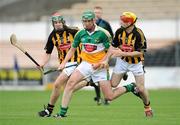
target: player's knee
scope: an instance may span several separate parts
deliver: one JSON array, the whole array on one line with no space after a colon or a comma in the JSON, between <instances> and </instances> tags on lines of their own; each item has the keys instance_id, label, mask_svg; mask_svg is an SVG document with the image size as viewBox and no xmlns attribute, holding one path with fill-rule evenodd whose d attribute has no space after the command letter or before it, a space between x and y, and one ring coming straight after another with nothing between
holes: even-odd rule
<instances>
[{"instance_id":1,"label":"player's knee","mask_svg":"<svg viewBox=\"0 0 180 125\"><path fill-rule=\"evenodd\" d=\"M54 89L60 89L61 85L57 83L54 84Z\"/></svg>"},{"instance_id":2,"label":"player's knee","mask_svg":"<svg viewBox=\"0 0 180 125\"><path fill-rule=\"evenodd\" d=\"M145 91L145 87L143 86L139 86L138 89L139 93L144 93Z\"/></svg>"},{"instance_id":3,"label":"player's knee","mask_svg":"<svg viewBox=\"0 0 180 125\"><path fill-rule=\"evenodd\" d=\"M72 79L68 79L70 80L68 81L66 86L69 90L73 90L76 84L76 81Z\"/></svg>"},{"instance_id":4,"label":"player's knee","mask_svg":"<svg viewBox=\"0 0 180 125\"><path fill-rule=\"evenodd\" d=\"M111 80L110 81L111 87L115 88L119 85L117 84Z\"/></svg>"},{"instance_id":5,"label":"player's knee","mask_svg":"<svg viewBox=\"0 0 180 125\"><path fill-rule=\"evenodd\" d=\"M119 85L115 85L111 84L111 87L115 88Z\"/></svg>"}]
</instances>

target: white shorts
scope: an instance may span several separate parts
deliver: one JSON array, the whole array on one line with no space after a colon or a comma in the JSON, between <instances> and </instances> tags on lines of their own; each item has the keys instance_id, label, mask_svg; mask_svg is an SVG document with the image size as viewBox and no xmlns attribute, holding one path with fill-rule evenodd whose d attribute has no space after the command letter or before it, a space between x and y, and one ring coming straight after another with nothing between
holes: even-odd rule
<instances>
[{"instance_id":1,"label":"white shorts","mask_svg":"<svg viewBox=\"0 0 180 125\"><path fill-rule=\"evenodd\" d=\"M120 74L125 73L129 71L133 73L134 76L139 76L144 74L144 70L143 67L142 62L140 62L137 64L130 64L120 58L117 58L115 66L113 70L113 73L118 74Z\"/></svg>"},{"instance_id":2,"label":"white shorts","mask_svg":"<svg viewBox=\"0 0 180 125\"><path fill-rule=\"evenodd\" d=\"M78 66L77 62L67 62L69 63L65 63L67 64L64 66L68 68L64 68L63 71L67 76L70 76L76 68Z\"/></svg>"},{"instance_id":3,"label":"white shorts","mask_svg":"<svg viewBox=\"0 0 180 125\"><path fill-rule=\"evenodd\" d=\"M107 69L95 70L92 68L92 64L89 63L85 61L80 62L82 63L77 67L77 71L78 69L84 77L89 79L92 78L93 82L97 83L96 82L109 80L109 71L108 73Z\"/></svg>"}]
</instances>

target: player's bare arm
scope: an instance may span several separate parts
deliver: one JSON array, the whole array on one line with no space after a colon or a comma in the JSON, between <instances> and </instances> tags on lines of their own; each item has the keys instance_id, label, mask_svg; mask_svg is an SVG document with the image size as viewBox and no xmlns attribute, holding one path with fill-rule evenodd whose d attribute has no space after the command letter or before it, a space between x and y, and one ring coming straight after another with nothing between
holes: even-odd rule
<instances>
[{"instance_id":1,"label":"player's bare arm","mask_svg":"<svg viewBox=\"0 0 180 125\"><path fill-rule=\"evenodd\" d=\"M39 68L43 68L48 62L51 56L51 54L44 53L41 61L39 65L41 65L37 68L41 67Z\"/></svg>"},{"instance_id":2,"label":"player's bare arm","mask_svg":"<svg viewBox=\"0 0 180 125\"><path fill-rule=\"evenodd\" d=\"M112 57L120 57L124 56L127 57L125 56L132 57L139 56L143 54L144 53L136 51L130 52L124 52L120 49L113 49L115 50L111 50L112 54Z\"/></svg>"}]
</instances>

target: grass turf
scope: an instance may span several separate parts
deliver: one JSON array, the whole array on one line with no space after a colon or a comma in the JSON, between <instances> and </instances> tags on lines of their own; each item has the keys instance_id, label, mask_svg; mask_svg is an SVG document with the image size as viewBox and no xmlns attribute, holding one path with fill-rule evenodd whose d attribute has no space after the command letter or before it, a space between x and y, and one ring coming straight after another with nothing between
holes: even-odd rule
<instances>
[{"instance_id":1,"label":"grass turf","mask_svg":"<svg viewBox=\"0 0 180 125\"><path fill-rule=\"evenodd\" d=\"M51 117L49 118L41 118L37 116L37 112L43 109L43 104L47 104L50 95L50 91L0 91L0 125L119 125L117 124L126 125L180 125L180 90L151 90L150 93L151 101L151 105L153 109L155 114L153 118L147 119L144 115L143 106L141 100L129 93L115 100L108 106L100 105L102 106L97 106L93 99L94 95L94 91L78 91L73 97L70 106L69 105L68 117L63 119L56 119ZM53 114L57 113L59 109L60 100L58 100Z\"/></svg>"}]
</instances>

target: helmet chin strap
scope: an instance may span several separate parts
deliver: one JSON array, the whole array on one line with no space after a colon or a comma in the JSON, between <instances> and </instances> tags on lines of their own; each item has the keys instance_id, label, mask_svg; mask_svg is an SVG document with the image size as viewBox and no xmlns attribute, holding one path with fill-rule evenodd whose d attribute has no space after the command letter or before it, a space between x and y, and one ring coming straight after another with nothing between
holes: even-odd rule
<instances>
[{"instance_id":1,"label":"helmet chin strap","mask_svg":"<svg viewBox=\"0 0 180 125\"><path fill-rule=\"evenodd\" d=\"M125 30L132 26L136 23L137 19L137 17L134 22L130 25L126 27L123 27L122 25L123 30Z\"/></svg>"}]
</instances>

